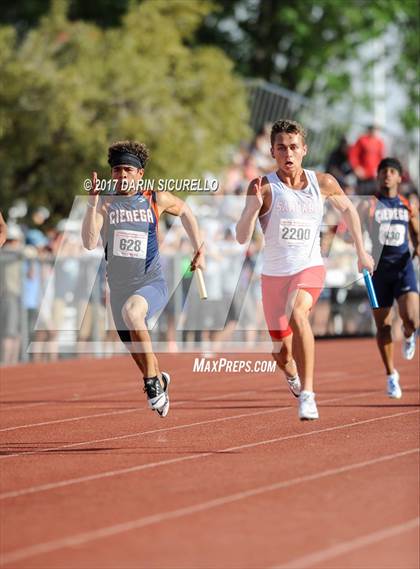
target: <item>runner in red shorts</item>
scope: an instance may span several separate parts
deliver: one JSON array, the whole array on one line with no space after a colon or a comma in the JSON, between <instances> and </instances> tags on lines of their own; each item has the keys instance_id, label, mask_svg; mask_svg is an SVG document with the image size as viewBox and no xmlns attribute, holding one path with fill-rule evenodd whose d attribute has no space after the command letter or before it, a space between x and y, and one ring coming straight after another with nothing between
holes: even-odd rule
<instances>
[{"instance_id":1,"label":"runner in red shorts","mask_svg":"<svg viewBox=\"0 0 420 569\"><path fill-rule=\"evenodd\" d=\"M322 221L324 200L329 199L332 205L341 212L353 238L357 250L359 270L368 269L372 274L374 267L374 261L364 248L359 217L354 207L332 175L302 169L302 161L307 152L304 129L299 123L289 120L279 120L273 125L271 133L271 153L277 164L277 171L252 181L249 187L246 204L236 228L238 242L244 243L250 240L258 218L264 233L265 240L262 282L263 305L266 320L273 343L273 355L280 369L284 371L291 391L299 400L298 414L301 420L319 418L313 388L314 360L314 338L309 321L310 312L319 297L324 283L325 271L320 249L320 232Z\"/></svg>"}]
</instances>

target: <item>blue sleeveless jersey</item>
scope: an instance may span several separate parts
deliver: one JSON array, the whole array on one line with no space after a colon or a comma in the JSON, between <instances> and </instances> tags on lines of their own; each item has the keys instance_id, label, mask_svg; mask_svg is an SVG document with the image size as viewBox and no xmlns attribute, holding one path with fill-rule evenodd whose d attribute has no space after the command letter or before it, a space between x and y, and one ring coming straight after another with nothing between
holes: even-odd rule
<instances>
[{"instance_id":1,"label":"blue sleeveless jersey","mask_svg":"<svg viewBox=\"0 0 420 569\"><path fill-rule=\"evenodd\" d=\"M139 193L132 196L121 196L117 195L105 198L107 206L107 213L102 231L102 237L106 253L108 281L111 291L116 290L127 291L134 290L156 279L163 277L158 248L157 225L157 217L146 196Z\"/></svg>"},{"instance_id":2,"label":"blue sleeveless jersey","mask_svg":"<svg viewBox=\"0 0 420 569\"><path fill-rule=\"evenodd\" d=\"M386 197L380 194L376 194L377 201L372 205L369 213L370 221L370 236L372 240L374 262L380 262L376 270L385 269L398 269L402 266L410 259L409 242L409 229L410 207L408 201L400 195L393 198Z\"/></svg>"}]
</instances>

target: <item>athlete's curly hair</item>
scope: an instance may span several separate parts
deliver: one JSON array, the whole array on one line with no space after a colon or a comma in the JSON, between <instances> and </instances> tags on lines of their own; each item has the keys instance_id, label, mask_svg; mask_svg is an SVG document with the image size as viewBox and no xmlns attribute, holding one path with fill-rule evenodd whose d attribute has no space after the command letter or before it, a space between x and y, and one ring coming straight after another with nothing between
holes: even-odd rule
<instances>
[{"instance_id":1,"label":"athlete's curly hair","mask_svg":"<svg viewBox=\"0 0 420 569\"><path fill-rule=\"evenodd\" d=\"M286 119L280 119L273 124L270 137L272 147L274 144L275 138L278 133L296 134L300 134L305 144L306 132L303 126L299 123L295 121Z\"/></svg>"},{"instance_id":2,"label":"athlete's curly hair","mask_svg":"<svg viewBox=\"0 0 420 569\"><path fill-rule=\"evenodd\" d=\"M150 154L149 150L145 144L134 141L127 141L119 141L114 143L109 147L108 152L108 162L111 166L113 155L122 153L123 152L128 152L138 157L142 163L144 168L149 158Z\"/></svg>"}]
</instances>

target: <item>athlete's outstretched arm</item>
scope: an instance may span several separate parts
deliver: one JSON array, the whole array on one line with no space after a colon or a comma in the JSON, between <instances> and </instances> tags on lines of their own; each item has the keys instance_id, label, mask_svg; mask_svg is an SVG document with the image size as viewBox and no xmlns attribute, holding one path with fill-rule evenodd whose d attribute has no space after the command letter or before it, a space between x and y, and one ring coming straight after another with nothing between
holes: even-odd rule
<instances>
[{"instance_id":1,"label":"athlete's outstretched arm","mask_svg":"<svg viewBox=\"0 0 420 569\"><path fill-rule=\"evenodd\" d=\"M413 256L416 256L420 258L419 230L419 212L417 206L412 205L410 214L409 225L409 231L411 239L414 249Z\"/></svg>"},{"instance_id":2,"label":"athlete's outstretched arm","mask_svg":"<svg viewBox=\"0 0 420 569\"><path fill-rule=\"evenodd\" d=\"M334 208L341 212L348 228L354 241L358 257L358 266L360 273L365 267L371 274L374 269L374 263L373 259L366 251L364 246L360 219L356 209L352 203L343 191L334 177L329 174L318 174L318 180L322 195L331 202Z\"/></svg>"},{"instance_id":3,"label":"athlete's outstretched arm","mask_svg":"<svg viewBox=\"0 0 420 569\"><path fill-rule=\"evenodd\" d=\"M236 239L241 245L250 241L254 231L256 222L264 203L264 194L261 183L261 179L255 178L249 185L247 192L246 203L236 227Z\"/></svg>"},{"instance_id":4,"label":"athlete's outstretched arm","mask_svg":"<svg viewBox=\"0 0 420 569\"><path fill-rule=\"evenodd\" d=\"M98 243L100 233L103 223L103 216L99 208L99 191L96 191L97 174L93 171L92 178L92 189L89 193L87 208L83 221L81 235L82 233L82 241L85 248L90 250L95 249Z\"/></svg>"},{"instance_id":5,"label":"athlete's outstretched arm","mask_svg":"<svg viewBox=\"0 0 420 569\"><path fill-rule=\"evenodd\" d=\"M159 211L159 215L165 212L180 218L184 228L194 249L194 268L200 268L204 270L205 266L203 240L201 239L199 227L196 219L190 207L182 200L168 192L157 192L157 203Z\"/></svg>"},{"instance_id":6,"label":"athlete's outstretched arm","mask_svg":"<svg viewBox=\"0 0 420 569\"><path fill-rule=\"evenodd\" d=\"M3 245L7 238L7 226L4 220L1 211L0 214L0 247Z\"/></svg>"}]
</instances>

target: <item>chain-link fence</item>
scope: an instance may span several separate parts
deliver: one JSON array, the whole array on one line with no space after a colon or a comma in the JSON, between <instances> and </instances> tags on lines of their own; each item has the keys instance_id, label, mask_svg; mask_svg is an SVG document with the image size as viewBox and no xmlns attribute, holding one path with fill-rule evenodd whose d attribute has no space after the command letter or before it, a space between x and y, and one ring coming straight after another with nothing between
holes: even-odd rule
<instances>
[{"instance_id":1,"label":"chain-link fence","mask_svg":"<svg viewBox=\"0 0 420 569\"><path fill-rule=\"evenodd\" d=\"M262 81L257 80L247 82L250 101L250 124L255 132L259 132L267 123L271 123L280 118L287 118L299 121L304 125L308 133L307 141L311 151L305 161L307 167L318 167L323 165L329 152L337 142L342 134L348 130L348 124L332 120L326 109L318 108L308 99L281 87Z\"/></svg>"},{"instance_id":2,"label":"chain-link fence","mask_svg":"<svg viewBox=\"0 0 420 569\"><path fill-rule=\"evenodd\" d=\"M157 320L151 323L151 335L156 351L226 351L271 350L262 308L260 284L262 237L257 235L249 248L240 248L236 242L234 227L243 208L245 188L250 180L264 172L267 164L272 165L265 139L264 151L250 151L231 167L227 176L219 180L223 191L197 198L190 203L196 214L207 245L207 270L205 274L209 296L207 301L201 302L188 266L191 258L191 249L180 223L159 230L162 263L169 290L168 302ZM23 361L89 354L109 354L125 350L114 329L105 274L103 251L88 252L81 247L80 226L86 205L82 198L75 201L70 217L76 228L70 238L72 253L60 253L56 255L14 244L8 244L0 250L0 363L7 364ZM350 335L372 335L373 321L361 277L357 273L354 248L337 238L328 256L326 286L312 314L312 323L315 334L319 337ZM344 121L296 94L261 81L248 82L250 101L250 122L256 134L270 122L282 117L296 118L307 127L310 150L306 164L313 167L322 166L328 153L348 126ZM396 339L399 331L396 319Z\"/></svg>"},{"instance_id":3,"label":"chain-link fence","mask_svg":"<svg viewBox=\"0 0 420 569\"><path fill-rule=\"evenodd\" d=\"M2 292L0 303L1 329L0 333L1 363L8 366L21 361L41 361L92 354L100 356L124 352L124 347L115 331L106 283L103 253L99 248L93 255L87 252L77 256L28 255L26 248L11 251L6 249L0 253L0 284ZM270 351L270 342L263 314L260 283L261 257L259 246L255 242L250 253L232 240L215 236L209 248L207 259L206 281L209 297L205 302L200 300L194 277L187 269L191 257L189 248L161 257L162 264L169 291L168 301L160 315L148 324L156 352L175 351ZM355 280L354 265L354 253L343 244L338 253L331 261L325 289L313 312L312 323L315 334L319 337L339 335L372 335L373 325L368 300L361 280ZM342 273L345 264L351 271Z\"/></svg>"},{"instance_id":4,"label":"chain-link fence","mask_svg":"<svg viewBox=\"0 0 420 569\"><path fill-rule=\"evenodd\" d=\"M307 141L310 151L305 159L305 165L309 167L324 167L328 155L337 143L341 136L351 133L360 134L366 128L367 124L357 120L345 113L341 113L316 103L309 99L281 87L262 80L250 80L246 83L248 87L250 111L250 124L254 132L259 132L267 123L271 123L280 118L289 118L301 122L305 127L308 133ZM419 171L418 167L419 153L419 138L412 136L401 136L382 125L381 134L384 138L387 154L396 156L405 164L415 185L419 187Z\"/></svg>"}]
</instances>

